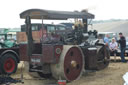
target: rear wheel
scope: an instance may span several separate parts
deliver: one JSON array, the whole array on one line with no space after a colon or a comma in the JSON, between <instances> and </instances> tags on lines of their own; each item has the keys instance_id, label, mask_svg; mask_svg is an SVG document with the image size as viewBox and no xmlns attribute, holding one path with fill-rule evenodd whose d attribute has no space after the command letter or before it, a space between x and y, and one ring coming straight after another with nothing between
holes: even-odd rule
<instances>
[{"instance_id":1,"label":"rear wheel","mask_svg":"<svg viewBox=\"0 0 128 85\"><path fill-rule=\"evenodd\" d=\"M110 54L108 49L104 46L100 47L99 46L97 53L98 54L97 57L98 61L97 59L97 70L100 70L106 68L109 64Z\"/></svg>"},{"instance_id":2,"label":"rear wheel","mask_svg":"<svg viewBox=\"0 0 128 85\"><path fill-rule=\"evenodd\" d=\"M7 54L6 54L2 56L0 61L1 65L0 66L2 75L3 74L5 74L10 75L16 72L17 68L17 60L15 56L15 55L9 53Z\"/></svg>"}]
</instances>

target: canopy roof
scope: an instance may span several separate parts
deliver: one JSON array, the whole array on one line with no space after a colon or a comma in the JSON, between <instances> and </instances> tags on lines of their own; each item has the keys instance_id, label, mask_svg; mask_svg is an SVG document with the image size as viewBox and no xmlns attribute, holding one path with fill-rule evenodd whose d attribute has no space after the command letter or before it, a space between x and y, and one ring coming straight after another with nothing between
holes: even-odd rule
<instances>
[{"instance_id":1,"label":"canopy roof","mask_svg":"<svg viewBox=\"0 0 128 85\"><path fill-rule=\"evenodd\" d=\"M20 18L24 19L27 17L25 16L30 16L32 20L33 19L40 19L44 18L42 19L56 20L65 20L69 18L78 18L89 19L93 19L94 17L94 15L90 13L86 12L76 12L62 11L54 11L50 10L36 9L31 9L24 11L20 14Z\"/></svg>"}]
</instances>

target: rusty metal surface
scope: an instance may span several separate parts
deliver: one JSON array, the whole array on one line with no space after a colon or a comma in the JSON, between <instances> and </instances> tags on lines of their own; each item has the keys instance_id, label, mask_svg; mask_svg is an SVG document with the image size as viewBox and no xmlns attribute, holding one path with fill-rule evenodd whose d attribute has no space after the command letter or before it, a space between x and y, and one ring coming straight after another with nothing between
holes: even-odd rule
<instances>
[{"instance_id":1,"label":"rusty metal surface","mask_svg":"<svg viewBox=\"0 0 128 85\"><path fill-rule=\"evenodd\" d=\"M56 59L54 55L54 45L42 45L42 49L43 47L42 51L43 57L42 56L42 61L45 63L55 63L56 61Z\"/></svg>"},{"instance_id":2,"label":"rusty metal surface","mask_svg":"<svg viewBox=\"0 0 128 85\"><path fill-rule=\"evenodd\" d=\"M19 49L20 61L29 61L29 57L27 55L27 44L20 44Z\"/></svg>"}]
</instances>

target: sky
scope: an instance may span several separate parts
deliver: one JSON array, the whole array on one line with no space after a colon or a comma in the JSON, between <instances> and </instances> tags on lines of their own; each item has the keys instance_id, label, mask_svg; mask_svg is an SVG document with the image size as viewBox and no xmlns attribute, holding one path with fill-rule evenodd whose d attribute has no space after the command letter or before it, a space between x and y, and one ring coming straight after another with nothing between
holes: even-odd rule
<instances>
[{"instance_id":1,"label":"sky","mask_svg":"<svg viewBox=\"0 0 128 85\"><path fill-rule=\"evenodd\" d=\"M24 20L22 19L20 19L19 14L24 11L28 9L37 8L41 9L54 10L69 11L73 11L77 10L80 11L84 9L88 9L89 12L94 14L95 16L95 20L99 20L116 19L128 19L128 10L127 12L128 4L128 0L1 0L0 3L0 28L8 27L9 28L13 28L20 27L21 24L24 24Z\"/></svg>"}]
</instances>

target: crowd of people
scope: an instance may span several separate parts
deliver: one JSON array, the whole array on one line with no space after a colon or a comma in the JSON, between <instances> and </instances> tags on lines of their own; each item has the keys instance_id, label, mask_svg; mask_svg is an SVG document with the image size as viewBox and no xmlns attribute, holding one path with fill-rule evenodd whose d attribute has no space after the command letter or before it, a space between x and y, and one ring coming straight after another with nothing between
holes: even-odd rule
<instances>
[{"instance_id":1,"label":"crowd of people","mask_svg":"<svg viewBox=\"0 0 128 85\"><path fill-rule=\"evenodd\" d=\"M120 45L120 49L121 53L120 58L121 56L121 62L126 62L124 54L125 52L126 44L126 40L124 36L123 37L123 33L119 33L119 35L120 39L118 40L117 41L117 37L113 36L112 41L111 39L111 43L109 40L109 36L107 33L106 36L104 38L104 42L107 48L110 52L110 53L115 54L117 53L118 45Z\"/></svg>"}]
</instances>

